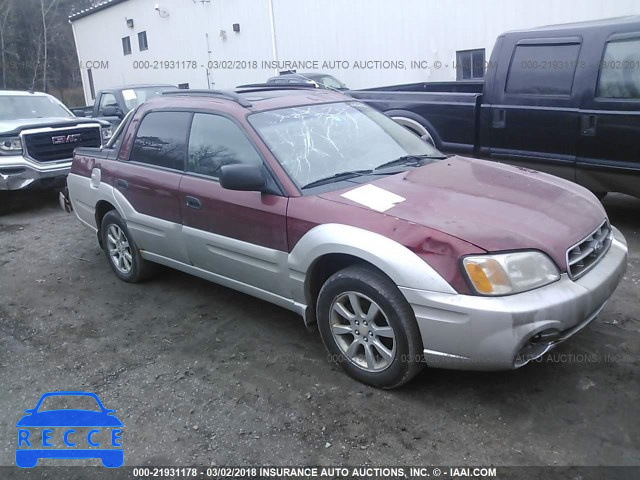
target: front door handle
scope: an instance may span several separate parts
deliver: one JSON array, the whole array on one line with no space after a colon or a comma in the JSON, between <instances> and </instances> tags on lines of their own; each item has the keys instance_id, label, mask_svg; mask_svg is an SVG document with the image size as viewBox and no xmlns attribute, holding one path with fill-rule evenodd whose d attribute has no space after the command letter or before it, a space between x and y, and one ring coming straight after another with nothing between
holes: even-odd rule
<instances>
[{"instance_id":1,"label":"front door handle","mask_svg":"<svg viewBox=\"0 0 640 480\"><path fill-rule=\"evenodd\" d=\"M201 209L202 206L200 201L198 198L190 196L186 196L186 206L190 208L197 209Z\"/></svg>"},{"instance_id":2,"label":"front door handle","mask_svg":"<svg viewBox=\"0 0 640 480\"><path fill-rule=\"evenodd\" d=\"M116 187L120 189L124 190L128 189L129 185L127 181L122 179L117 179L116 182Z\"/></svg>"},{"instance_id":3,"label":"front door handle","mask_svg":"<svg viewBox=\"0 0 640 480\"><path fill-rule=\"evenodd\" d=\"M506 124L506 109L492 109L492 128L505 128Z\"/></svg>"},{"instance_id":4,"label":"front door handle","mask_svg":"<svg viewBox=\"0 0 640 480\"><path fill-rule=\"evenodd\" d=\"M596 136L597 119L597 115L581 115L581 136Z\"/></svg>"}]
</instances>

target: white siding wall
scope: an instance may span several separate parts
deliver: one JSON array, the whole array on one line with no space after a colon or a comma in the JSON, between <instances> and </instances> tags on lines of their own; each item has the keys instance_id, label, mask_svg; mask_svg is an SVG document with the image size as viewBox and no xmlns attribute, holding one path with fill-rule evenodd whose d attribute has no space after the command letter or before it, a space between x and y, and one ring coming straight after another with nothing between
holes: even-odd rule
<instances>
[{"instance_id":1,"label":"white siding wall","mask_svg":"<svg viewBox=\"0 0 640 480\"><path fill-rule=\"evenodd\" d=\"M505 31L547 25L634 14L640 14L640 2L636 0L621 0L606 2L598 0L396 0L325 0L319 1L275 0L276 32L279 58L304 57L353 60L361 59L382 60L404 60L407 70L349 70L335 73L352 88L424 81L455 80L453 65L458 50L485 48L487 61L497 36ZM443 67L437 70L410 70L410 60L442 61Z\"/></svg>"},{"instance_id":2,"label":"white siding wall","mask_svg":"<svg viewBox=\"0 0 640 480\"><path fill-rule=\"evenodd\" d=\"M349 68L319 68L335 75L354 89L388 84L456 79L453 64L457 50L485 48L488 61L496 36L505 31L552 24L628 15L640 13L639 0L619 0L608 2L600 0L455 0L273 0L276 51L279 61L317 60L321 67L324 61L348 61ZM95 89L131 83L189 83L191 88L230 88L242 83L262 82L275 72L262 67L262 62L273 60L269 0L212 0L208 3L190 0L129 0L73 22L80 61L109 61L109 69L92 68ZM195 60L198 67L194 70L180 68L151 70L132 68L134 60ZM209 60L234 60L257 61L258 69L230 69L211 71L208 84L206 67ZM404 61L405 69L355 69L354 62L370 60ZM444 65L439 69L411 69L411 60L424 60L431 66L436 59ZM149 51L139 52L137 32L147 30ZM131 36L132 55L123 56L121 37ZM90 103L86 69L82 69L85 95ZM164 19L153 9L156 3L170 14ZM132 30L127 27L125 18L133 18L135 25ZM233 23L240 23L241 33L232 32ZM220 34L221 30L227 31L224 39ZM207 33L211 55L207 51Z\"/></svg>"},{"instance_id":3,"label":"white siding wall","mask_svg":"<svg viewBox=\"0 0 640 480\"><path fill-rule=\"evenodd\" d=\"M109 61L108 69L92 69L96 94L99 89L127 84L144 83L189 83L191 88L208 88L207 67L209 59L272 58L271 35L267 0L215 0L204 4L186 0L159 1L151 0L129 0L75 21L73 25L81 65L88 61ZM211 72L210 81L211 88L220 88L234 86L240 83L263 81L272 71L227 70ZM172 69L134 69L134 61L152 61L180 61L197 61L197 69L176 68ZM146 30L149 50L139 52L137 34ZM126 36L131 36L132 54L124 57L121 39ZM82 68L82 77L87 102L91 103L86 69ZM163 19L154 9L156 3L170 15ZM241 32L237 34L231 30L234 23L241 24ZM134 28L128 28L126 18L133 18ZM220 36L220 30L226 30L226 40ZM213 52L209 56L208 47Z\"/></svg>"}]
</instances>

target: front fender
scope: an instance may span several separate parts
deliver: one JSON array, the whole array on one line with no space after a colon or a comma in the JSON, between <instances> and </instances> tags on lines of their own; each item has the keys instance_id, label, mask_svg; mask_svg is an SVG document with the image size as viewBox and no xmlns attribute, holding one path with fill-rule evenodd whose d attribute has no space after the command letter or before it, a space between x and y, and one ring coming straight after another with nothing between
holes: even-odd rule
<instances>
[{"instance_id":1,"label":"front fender","mask_svg":"<svg viewBox=\"0 0 640 480\"><path fill-rule=\"evenodd\" d=\"M293 280L303 280L314 261L326 254L345 254L360 258L375 266L391 278L398 286L431 291L435 292L455 294L456 292L436 271L417 255L401 244L382 235L361 228L339 224L324 224L315 227L306 233L298 242L289 255L289 266Z\"/></svg>"}]
</instances>

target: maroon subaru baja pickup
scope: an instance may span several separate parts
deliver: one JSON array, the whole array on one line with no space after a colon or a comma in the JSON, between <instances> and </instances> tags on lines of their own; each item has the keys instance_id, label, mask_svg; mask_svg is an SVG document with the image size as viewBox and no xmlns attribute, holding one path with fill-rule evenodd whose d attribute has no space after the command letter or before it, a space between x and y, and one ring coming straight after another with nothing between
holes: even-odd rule
<instances>
[{"instance_id":1,"label":"maroon subaru baja pickup","mask_svg":"<svg viewBox=\"0 0 640 480\"><path fill-rule=\"evenodd\" d=\"M383 114L350 97L332 91L270 85L227 91L176 91L154 99L130 112L105 148L76 148L68 184L68 196L61 196L63 206L96 233L115 275L126 282L139 282L152 274L154 264L165 265L263 299L301 314L307 327L316 323L326 348L347 373L366 384L389 389L408 382L423 366L485 370L514 369L529 363L579 331L596 317L617 286L626 268L627 248L623 235L611 225L600 202L585 188L547 174L501 164L456 156L447 156Z\"/></svg>"}]
</instances>

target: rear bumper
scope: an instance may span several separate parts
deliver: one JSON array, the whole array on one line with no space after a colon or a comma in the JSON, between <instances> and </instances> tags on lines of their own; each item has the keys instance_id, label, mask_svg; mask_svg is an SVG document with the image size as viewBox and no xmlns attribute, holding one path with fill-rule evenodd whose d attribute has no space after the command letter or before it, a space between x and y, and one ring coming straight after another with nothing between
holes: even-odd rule
<instances>
[{"instance_id":1,"label":"rear bumper","mask_svg":"<svg viewBox=\"0 0 640 480\"><path fill-rule=\"evenodd\" d=\"M57 162L51 162L51 164L40 164L22 156L2 156L0 159L0 190L19 190L31 188L56 188L64 185L64 181L71 168L71 159Z\"/></svg>"},{"instance_id":2,"label":"rear bumper","mask_svg":"<svg viewBox=\"0 0 640 480\"><path fill-rule=\"evenodd\" d=\"M399 288L412 306L421 333L427 365L435 367L475 370L500 370L518 368L539 357L583 328L596 317L621 280L627 265L627 245L623 235L613 227L613 240L609 251L591 271L576 281L572 280L565 274L555 283L521 294L495 298L439 293L403 288Z\"/></svg>"}]
</instances>

